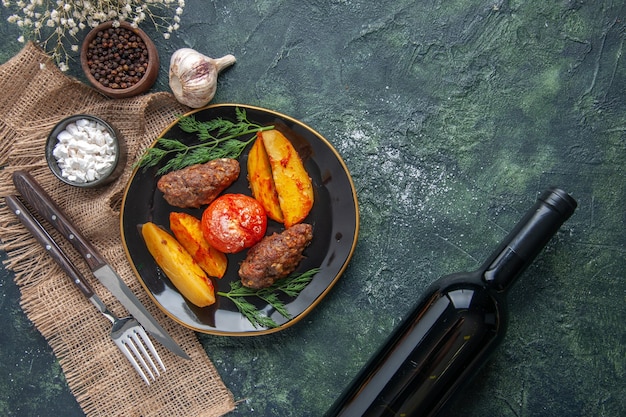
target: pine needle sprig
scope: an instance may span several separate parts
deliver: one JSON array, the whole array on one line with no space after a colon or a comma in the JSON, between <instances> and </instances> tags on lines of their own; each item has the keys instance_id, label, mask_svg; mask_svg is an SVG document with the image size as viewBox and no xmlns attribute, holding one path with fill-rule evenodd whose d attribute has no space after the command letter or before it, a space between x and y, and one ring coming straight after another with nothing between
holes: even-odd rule
<instances>
[{"instance_id":1,"label":"pine needle sprig","mask_svg":"<svg viewBox=\"0 0 626 417\"><path fill-rule=\"evenodd\" d=\"M237 107L235 111L236 122L227 119L217 118L206 121L198 121L194 115L182 116L178 121L179 128L187 133L195 133L200 143L193 145L187 145L176 139L162 137L158 139L154 146L146 150L135 166L145 169L159 165L167 157L171 158L157 171L157 175L161 175L170 171L182 169L188 166L207 162L214 159L223 158L238 158L244 150L255 138L257 132L273 129L275 126L263 126L249 121L245 110Z\"/></svg>"},{"instance_id":2,"label":"pine needle sprig","mask_svg":"<svg viewBox=\"0 0 626 417\"><path fill-rule=\"evenodd\" d=\"M243 315L256 327L274 328L279 326L276 322L268 316L257 309L246 297L256 297L264 301L274 308L279 314L288 319L293 318L280 298L278 294L283 293L292 297L297 297L300 293L311 281L315 275L319 272L320 268L314 268L300 274L293 274L276 282L272 286L261 289L255 289L244 287L240 281L234 281L230 283L230 291L226 292L217 292L217 295L227 298L233 302L242 315Z\"/></svg>"}]
</instances>

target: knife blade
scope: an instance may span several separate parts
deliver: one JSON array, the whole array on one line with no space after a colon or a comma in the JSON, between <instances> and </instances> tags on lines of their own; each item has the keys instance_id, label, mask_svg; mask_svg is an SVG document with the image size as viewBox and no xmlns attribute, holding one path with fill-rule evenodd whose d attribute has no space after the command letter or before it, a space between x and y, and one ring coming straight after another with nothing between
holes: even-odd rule
<instances>
[{"instance_id":1,"label":"knife blade","mask_svg":"<svg viewBox=\"0 0 626 417\"><path fill-rule=\"evenodd\" d=\"M171 337L148 311L95 247L88 241L69 219L63 211L51 198L47 193L29 173L24 171L15 171L13 175L13 183L26 202L61 233L83 257L93 274L141 324L153 337L172 352L185 359L191 359L186 353Z\"/></svg>"}]
</instances>

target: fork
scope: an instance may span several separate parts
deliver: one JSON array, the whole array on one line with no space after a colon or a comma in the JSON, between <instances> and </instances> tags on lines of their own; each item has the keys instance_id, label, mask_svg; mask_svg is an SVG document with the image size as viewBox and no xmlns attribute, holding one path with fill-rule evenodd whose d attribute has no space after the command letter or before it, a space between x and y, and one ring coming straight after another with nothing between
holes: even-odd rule
<instances>
[{"instance_id":1,"label":"fork","mask_svg":"<svg viewBox=\"0 0 626 417\"><path fill-rule=\"evenodd\" d=\"M166 369L162 361L143 327L132 317L119 318L110 311L85 280L82 275L39 222L17 197L8 195L5 199L7 205L29 231L66 273L83 295L89 299L104 316L112 322L111 337L117 346L143 380L148 385L160 375L159 367L164 373ZM160 366L156 366L155 361Z\"/></svg>"}]
</instances>

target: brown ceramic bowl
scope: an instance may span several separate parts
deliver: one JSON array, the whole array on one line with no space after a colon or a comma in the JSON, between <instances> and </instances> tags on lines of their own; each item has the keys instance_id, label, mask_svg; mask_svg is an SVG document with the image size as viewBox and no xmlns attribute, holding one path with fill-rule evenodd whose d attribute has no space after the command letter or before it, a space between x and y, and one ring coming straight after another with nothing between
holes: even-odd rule
<instances>
[{"instance_id":1,"label":"brown ceramic bowl","mask_svg":"<svg viewBox=\"0 0 626 417\"><path fill-rule=\"evenodd\" d=\"M141 29L132 27L128 22L119 22L119 28L131 36L136 36L141 39L146 48L141 48L141 42L135 47L131 46L129 42L118 42L113 36L116 29L113 21L100 24L89 32L82 43L80 58L82 68L91 85L105 95L112 98L123 98L135 96L146 92L152 87L158 75L159 67L159 59L157 50L153 42ZM95 59L90 51L96 44L100 45L102 50L106 51L106 56L99 54ZM147 51L147 63L145 60L138 71L132 72L139 67L139 56L143 50ZM96 69L97 64L93 62L98 60L101 65ZM102 46L103 39L107 42L106 46ZM131 67L127 69L124 64ZM116 73L110 73L113 69Z\"/></svg>"}]
</instances>

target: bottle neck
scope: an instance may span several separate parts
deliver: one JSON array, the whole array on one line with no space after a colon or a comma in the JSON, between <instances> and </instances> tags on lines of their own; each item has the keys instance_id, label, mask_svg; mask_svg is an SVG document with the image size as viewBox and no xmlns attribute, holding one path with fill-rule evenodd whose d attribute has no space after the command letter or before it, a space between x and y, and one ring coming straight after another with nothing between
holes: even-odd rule
<instances>
[{"instance_id":1,"label":"bottle neck","mask_svg":"<svg viewBox=\"0 0 626 417\"><path fill-rule=\"evenodd\" d=\"M483 281L490 287L498 291L507 291L518 277L531 263L561 226L573 213L577 205L576 201L564 191L552 187L542 193L535 204L524 216L483 265L481 269Z\"/></svg>"}]
</instances>

